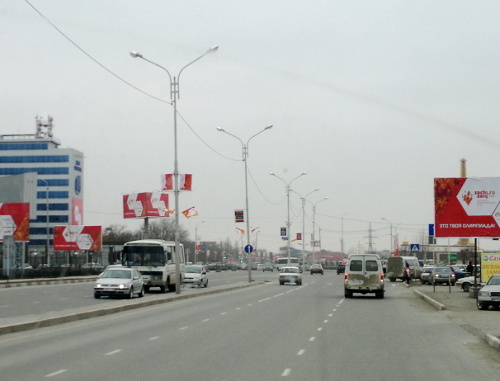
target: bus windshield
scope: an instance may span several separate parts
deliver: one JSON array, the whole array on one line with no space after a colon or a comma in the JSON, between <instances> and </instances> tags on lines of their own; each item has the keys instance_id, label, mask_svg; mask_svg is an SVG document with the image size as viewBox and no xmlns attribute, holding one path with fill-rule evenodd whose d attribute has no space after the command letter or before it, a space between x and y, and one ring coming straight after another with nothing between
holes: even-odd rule
<instances>
[{"instance_id":1,"label":"bus windshield","mask_svg":"<svg viewBox=\"0 0 500 381\"><path fill-rule=\"evenodd\" d=\"M171 253L165 253L163 247L159 246L138 246L128 245L124 247L124 254L122 260L122 264L128 266L165 266L167 261L172 260Z\"/></svg>"}]
</instances>

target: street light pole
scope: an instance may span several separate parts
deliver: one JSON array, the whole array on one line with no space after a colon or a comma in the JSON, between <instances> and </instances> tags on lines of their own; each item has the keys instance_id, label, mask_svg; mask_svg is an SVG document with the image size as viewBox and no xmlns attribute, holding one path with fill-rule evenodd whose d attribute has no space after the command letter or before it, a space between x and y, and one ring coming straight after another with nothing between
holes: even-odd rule
<instances>
[{"instance_id":1,"label":"street light pole","mask_svg":"<svg viewBox=\"0 0 500 381\"><path fill-rule=\"evenodd\" d=\"M316 205L319 203L328 199L328 197L326 197L322 199L313 204L313 235L312 239L313 243L312 255L313 259L313 265L315 262L315 227L316 223L315 221L316 209Z\"/></svg>"},{"instance_id":2,"label":"street light pole","mask_svg":"<svg viewBox=\"0 0 500 381\"><path fill-rule=\"evenodd\" d=\"M307 172L304 172L290 181L288 182L277 175L271 171L270 175L274 176L284 182L286 186L287 202L287 264L289 267L290 263L290 254L291 250L290 245L290 197L291 183L300 177L307 174Z\"/></svg>"},{"instance_id":3,"label":"street light pole","mask_svg":"<svg viewBox=\"0 0 500 381\"><path fill-rule=\"evenodd\" d=\"M302 202L302 212L303 222L302 241L302 247L303 261L303 265L305 269L306 260L305 247L305 204L307 196L317 191L319 191L319 188L314 189L314 190L302 197L301 196Z\"/></svg>"},{"instance_id":4,"label":"street light pole","mask_svg":"<svg viewBox=\"0 0 500 381\"><path fill-rule=\"evenodd\" d=\"M390 233L391 247L391 251L390 253L392 256L393 252L393 226L391 222L385 218L382 218L380 219L384 220L390 224Z\"/></svg>"},{"instance_id":5,"label":"street light pole","mask_svg":"<svg viewBox=\"0 0 500 381\"><path fill-rule=\"evenodd\" d=\"M47 265L47 267L50 267L49 245L49 193L49 186L48 181L43 179L38 179L41 181L45 182L46 188L45 197L46 195L46 239L45 252L46 258L45 262ZM42 267L44 261L42 259Z\"/></svg>"},{"instance_id":6,"label":"street light pole","mask_svg":"<svg viewBox=\"0 0 500 381\"><path fill-rule=\"evenodd\" d=\"M246 214L247 246L251 245L250 244L250 226L249 209L248 186L248 174L247 165L248 151L248 147L250 140L268 129L272 128L272 123L260 131L249 138L245 144L240 138L233 134L226 131L222 127L217 127L218 132L223 132L239 140L242 146L242 160L244 161L245 177L245 187L246 209ZM251 255L253 253L247 253L248 280L250 284L252 280L251 271L251 264L252 260Z\"/></svg>"},{"instance_id":7,"label":"street light pole","mask_svg":"<svg viewBox=\"0 0 500 381\"><path fill-rule=\"evenodd\" d=\"M197 262L197 242L198 238L197 233L198 226L203 223L207 221L203 220L195 226L195 237L194 254L194 264L198 263Z\"/></svg>"},{"instance_id":8,"label":"street light pole","mask_svg":"<svg viewBox=\"0 0 500 381\"><path fill-rule=\"evenodd\" d=\"M177 132L177 99L180 98L179 91L179 82L180 76L184 69L202 58L206 55L217 50L219 46L214 46L206 51L206 52L180 69L177 77L171 75L169 71L164 67L146 58L141 54L136 52L130 52L130 55L134 58L140 58L162 69L168 74L170 82L170 87L171 103L174 109L174 188L175 210L175 255L176 261L175 265L176 287L176 294L180 294L181 275L180 272L180 237L179 214L179 186L178 155Z\"/></svg>"},{"instance_id":9,"label":"street light pole","mask_svg":"<svg viewBox=\"0 0 500 381\"><path fill-rule=\"evenodd\" d=\"M343 221L344 223L344 216L350 213L346 213L342 215L341 220L341 251L344 255L344 226Z\"/></svg>"}]
</instances>

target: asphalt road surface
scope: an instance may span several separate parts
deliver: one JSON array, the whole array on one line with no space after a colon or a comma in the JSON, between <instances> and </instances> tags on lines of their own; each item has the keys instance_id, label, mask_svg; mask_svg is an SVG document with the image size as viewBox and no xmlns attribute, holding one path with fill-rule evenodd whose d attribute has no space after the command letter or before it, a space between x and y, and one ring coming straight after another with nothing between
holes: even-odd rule
<instances>
[{"instance_id":1,"label":"asphalt road surface","mask_svg":"<svg viewBox=\"0 0 500 381\"><path fill-rule=\"evenodd\" d=\"M342 277L327 271L324 276L305 274L303 286L277 284L277 272L264 275L274 281L238 290L197 297L57 326L12 334L0 337L0 379L5 380L140 380L305 380L416 380L499 379L498 352L451 322L443 315L416 297L399 283L388 284L385 299L376 299L372 296L357 296L351 299L343 299Z\"/></svg>"}]
</instances>

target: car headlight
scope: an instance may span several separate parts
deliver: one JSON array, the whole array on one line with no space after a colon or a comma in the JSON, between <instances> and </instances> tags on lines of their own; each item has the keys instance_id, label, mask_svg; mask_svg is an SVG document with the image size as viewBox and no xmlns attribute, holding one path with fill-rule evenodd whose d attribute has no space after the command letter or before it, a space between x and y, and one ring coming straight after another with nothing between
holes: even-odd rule
<instances>
[{"instance_id":1,"label":"car headlight","mask_svg":"<svg viewBox=\"0 0 500 381\"><path fill-rule=\"evenodd\" d=\"M95 288L100 288L103 286L99 283L95 285Z\"/></svg>"},{"instance_id":2,"label":"car headlight","mask_svg":"<svg viewBox=\"0 0 500 381\"><path fill-rule=\"evenodd\" d=\"M123 289L127 287L123 284L120 284L118 287L119 289Z\"/></svg>"},{"instance_id":3,"label":"car headlight","mask_svg":"<svg viewBox=\"0 0 500 381\"><path fill-rule=\"evenodd\" d=\"M479 296L488 296L488 292L486 291L479 291Z\"/></svg>"}]
</instances>

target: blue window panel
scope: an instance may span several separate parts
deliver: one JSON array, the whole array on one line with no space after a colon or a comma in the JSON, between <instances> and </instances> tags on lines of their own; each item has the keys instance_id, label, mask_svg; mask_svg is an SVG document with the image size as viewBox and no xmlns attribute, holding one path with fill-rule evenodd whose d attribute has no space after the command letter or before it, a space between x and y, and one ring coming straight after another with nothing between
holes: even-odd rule
<instances>
[{"instance_id":1,"label":"blue window panel","mask_svg":"<svg viewBox=\"0 0 500 381\"><path fill-rule=\"evenodd\" d=\"M65 203L50 203L49 206L49 211L54 211L69 210L69 204ZM37 204L37 211L46 211L47 209L47 205L45 204Z\"/></svg>"},{"instance_id":2,"label":"blue window panel","mask_svg":"<svg viewBox=\"0 0 500 381\"><path fill-rule=\"evenodd\" d=\"M69 197L69 192L67 191L49 191L48 194L48 198L51 199L57 198L58 199L68 199ZM45 199L47 198L46 193L48 192L44 191L41 191L37 192L37 199Z\"/></svg>"},{"instance_id":3,"label":"blue window panel","mask_svg":"<svg viewBox=\"0 0 500 381\"><path fill-rule=\"evenodd\" d=\"M65 224L69 222L69 216L65 215L50 215L49 218L49 223L63 223ZM36 219L32 219L31 218L30 223L46 223L47 221L47 216L45 215L38 215Z\"/></svg>"},{"instance_id":4,"label":"blue window panel","mask_svg":"<svg viewBox=\"0 0 500 381\"><path fill-rule=\"evenodd\" d=\"M29 230L30 234L42 235L46 235L47 231L46 227L42 227L38 228L30 228ZM49 235L51 234L49 228Z\"/></svg>"},{"instance_id":5,"label":"blue window panel","mask_svg":"<svg viewBox=\"0 0 500 381\"><path fill-rule=\"evenodd\" d=\"M54 167L52 168L0 168L0 175L15 175L32 172L36 172L39 175L54 175L69 174L69 168L65 167Z\"/></svg>"},{"instance_id":6,"label":"blue window panel","mask_svg":"<svg viewBox=\"0 0 500 381\"><path fill-rule=\"evenodd\" d=\"M47 150L48 148L48 143L3 143L5 144L0 144L0 150Z\"/></svg>"},{"instance_id":7,"label":"blue window panel","mask_svg":"<svg viewBox=\"0 0 500 381\"><path fill-rule=\"evenodd\" d=\"M47 180L38 180L37 182L37 186L41 187L45 187L50 186L50 187L55 186L69 186L69 180L67 179L54 179L50 180L51 179ZM45 181L46 181L48 182L46 183Z\"/></svg>"},{"instance_id":8,"label":"blue window panel","mask_svg":"<svg viewBox=\"0 0 500 381\"><path fill-rule=\"evenodd\" d=\"M50 163L65 162L69 162L69 155L41 155L39 156L0 156L0 163Z\"/></svg>"},{"instance_id":9,"label":"blue window panel","mask_svg":"<svg viewBox=\"0 0 500 381\"><path fill-rule=\"evenodd\" d=\"M45 239L30 239L29 244L29 246L45 246L47 242L47 240ZM49 244L50 246L53 245L53 240L50 240L49 238Z\"/></svg>"}]
</instances>

